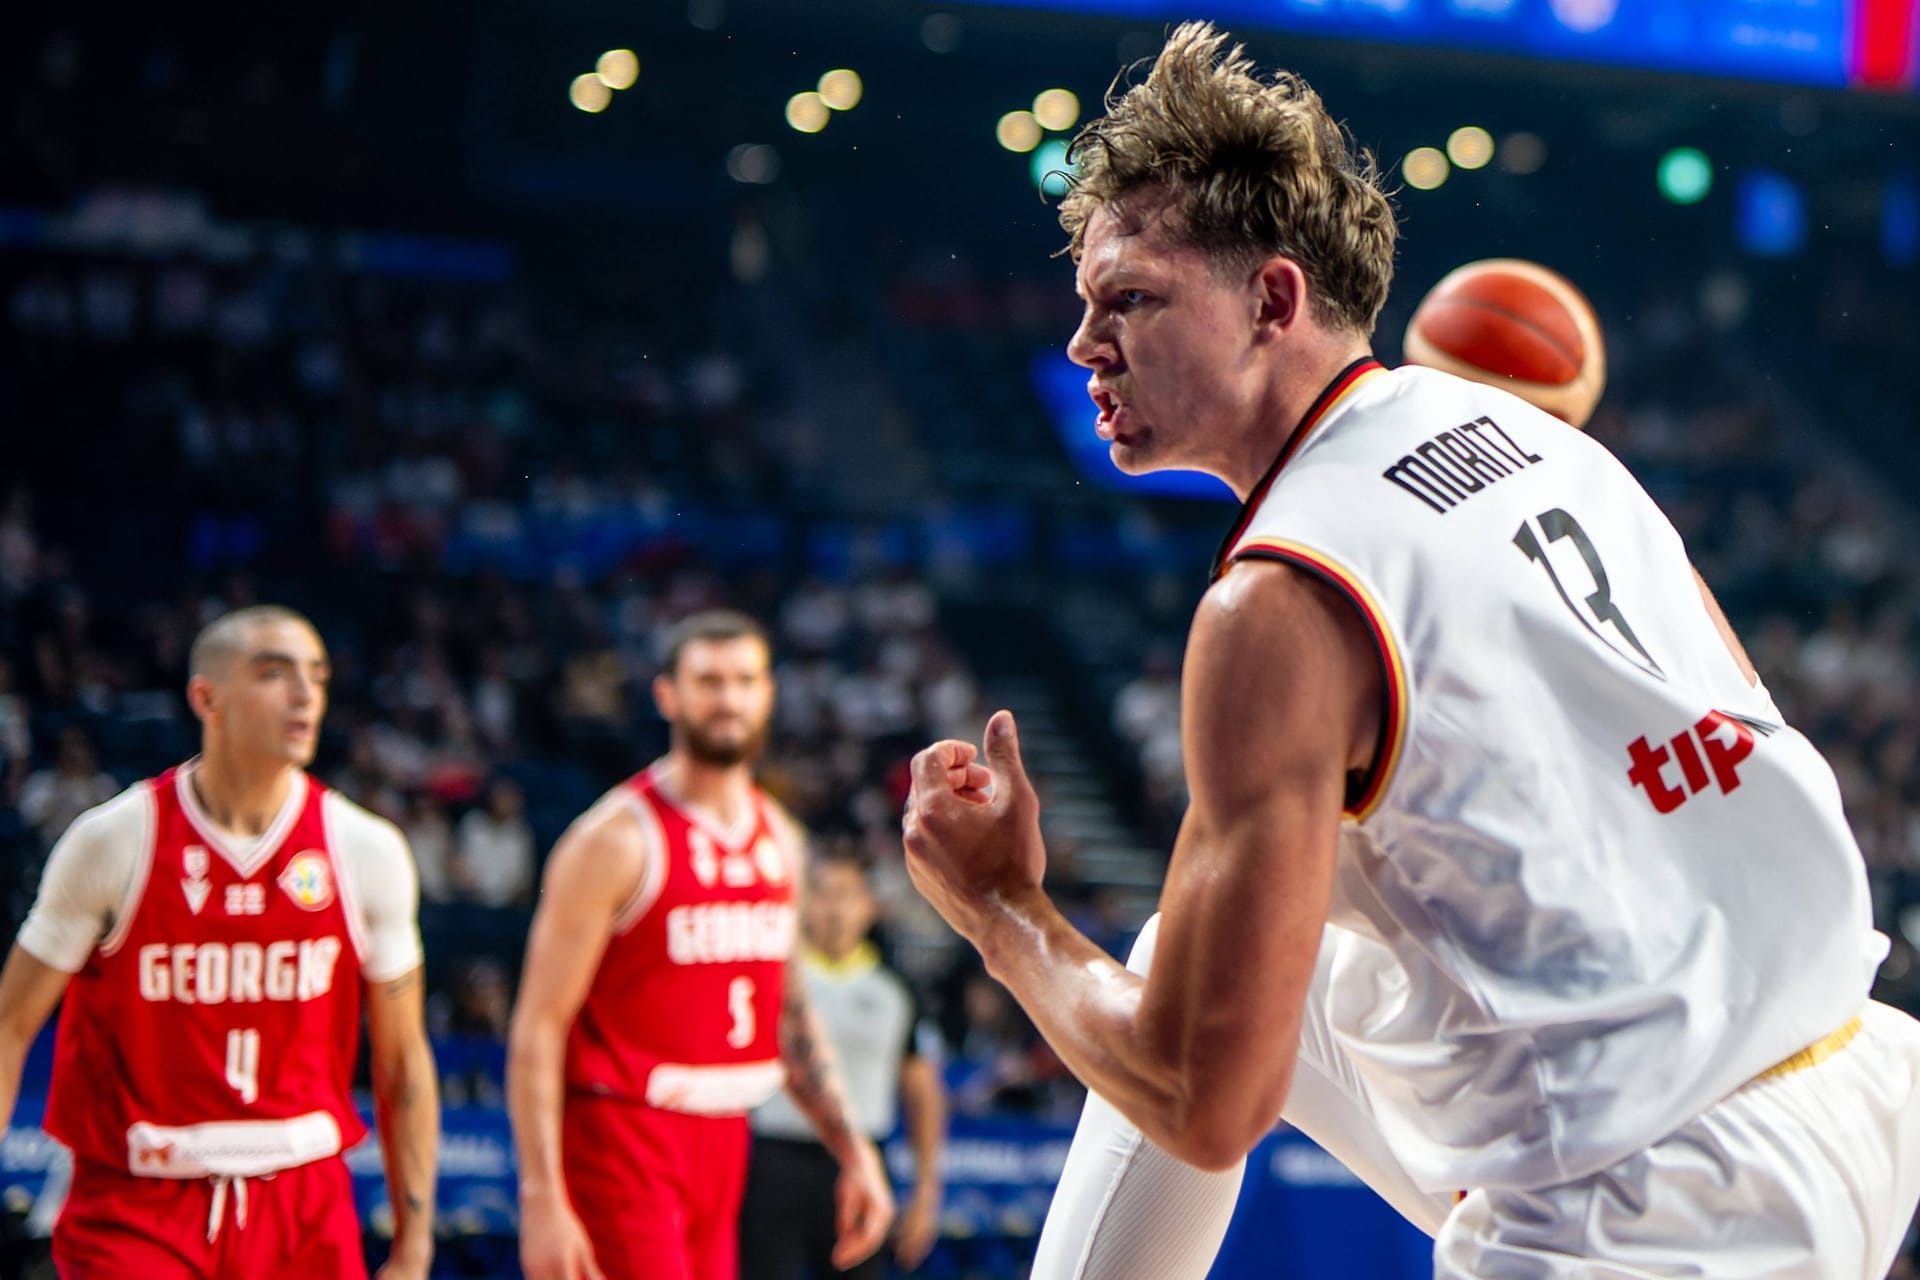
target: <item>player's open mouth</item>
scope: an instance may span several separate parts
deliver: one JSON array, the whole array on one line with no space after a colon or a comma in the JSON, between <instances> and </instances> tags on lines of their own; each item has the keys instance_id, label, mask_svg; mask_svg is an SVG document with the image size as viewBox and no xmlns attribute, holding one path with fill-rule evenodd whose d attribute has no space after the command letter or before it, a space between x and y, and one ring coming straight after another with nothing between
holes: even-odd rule
<instances>
[{"instance_id":1,"label":"player's open mouth","mask_svg":"<svg viewBox=\"0 0 1920 1280\"><path fill-rule=\"evenodd\" d=\"M1089 383L1088 391L1099 412L1096 422L1096 432L1101 440L1112 441L1117 437L1116 422L1124 408L1123 403L1108 389Z\"/></svg>"}]
</instances>

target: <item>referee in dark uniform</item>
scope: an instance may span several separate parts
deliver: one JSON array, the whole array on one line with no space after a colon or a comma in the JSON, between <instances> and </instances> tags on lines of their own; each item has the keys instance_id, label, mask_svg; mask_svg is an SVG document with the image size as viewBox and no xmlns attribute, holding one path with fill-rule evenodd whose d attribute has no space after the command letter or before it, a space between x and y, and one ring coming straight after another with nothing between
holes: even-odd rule
<instances>
[{"instance_id":1,"label":"referee in dark uniform","mask_svg":"<svg viewBox=\"0 0 1920 1280\"><path fill-rule=\"evenodd\" d=\"M861 859L849 849L816 852L803 902L804 970L808 996L832 1043L855 1120L877 1143L889 1136L902 1113L915 1158L916 1181L895 1229L894 1253L903 1269L912 1270L926 1257L936 1239L941 1202L940 1156L945 1136L945 1097L931 1038L923 1039L918 1006L909 983L882 962L868 935L878 910ZM879 1255L848 1271L835 1269L830 1257L835 1236L837 1163L783 1092L752 1115L753 1153L740 1216L740 1280L824 1280L841 1277L877 1280L885 1273Z\"/></svg>"}]
</instances>

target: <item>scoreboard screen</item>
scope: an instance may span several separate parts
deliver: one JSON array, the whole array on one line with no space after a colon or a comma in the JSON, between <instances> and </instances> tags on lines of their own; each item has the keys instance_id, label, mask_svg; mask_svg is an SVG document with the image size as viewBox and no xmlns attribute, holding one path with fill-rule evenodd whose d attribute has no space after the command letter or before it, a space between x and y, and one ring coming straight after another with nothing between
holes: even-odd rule
<instances>
[{"instance_id":1,"label":"scoreboard screen","mask_svg":"<svg viewBox=\"0 0 1920 1280\"><path fill-rule=\"evenodd\" d=\"M1016 0L1015 6L1077 11L1163 22L1202 15L1224 25L1516 55L1547 60L1595 63L1724 77L1832 87L1913 88L1915 75L1916 0L1569 0L1211 0L1199 6L1184 0Z\"/></svg>"}]
</instances>

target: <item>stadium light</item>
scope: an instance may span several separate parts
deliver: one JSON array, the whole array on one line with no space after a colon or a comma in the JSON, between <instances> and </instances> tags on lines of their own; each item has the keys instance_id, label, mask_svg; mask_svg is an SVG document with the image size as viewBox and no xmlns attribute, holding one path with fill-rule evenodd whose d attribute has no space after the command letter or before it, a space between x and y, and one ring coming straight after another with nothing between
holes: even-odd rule
<instances>
[{"instance_id":1,"label":"stadium light","mask_svg":"<svg viewBox=\"0 0 1920 1280\"><path fill-rule=\"evenodd\" d=\"M1806 245L1809 229L1805 196L1799 185L1785 175L1765 170L1754 170L1742 176L1736 188L1736 236L1742 248L1757 256L1771 258L1787 258L1799 254Z\"/></svg>"},{"instance_id":2,"label":"stadium light","mask_svg":"<svg viewBox=\"0 0 1920 1280\"><path fill-rule=\"evenodd\" d=\"M639 60L632 50L623 48L605 51L596 62L596 77L609 89L618 91L630 88L637 80L639 72Z\"/></svg>"},{"instance_id":3,"label":"stadium light","mask_svg":"<svg viewBox=\"0 0 1920 1280\"><path fill-rule=\"evenodd\" d=\"M1402 173L1408 185L1418 190L1433 190L1447 181L1451 167L1445 154L1437 148L1428 146L1417 148L1407 154L1402 163Z\"/></svg>"},{"instance_id":4,"label":"stadium light","mask_svg":"<svg viewBox=\"0 0 1920 1280\"><path fill-rule=\"evenodd\" d=\"M571 84L569 94L572 104L582 112L599 113L606 109L612 99L612 90L594 73L586 73L574 78Z\"/></svg>"},{"instance_id":5,"label":"stadium light","mask_svg":"<svg viewBox=\"0 0 1920 1280\"><path fill-rule=\"evenodd\" d=\"M1493 159L1495 147L1492 137L1486 129L1476 126L1464 126L1454 130L1447 140L1446 155L1454 166L1464 170L1477 170L1487 165Z\"/></svg>"},{"instance_id":6,"label":"stadium light","mask_svg":"<svg viewBox=\"0 0 1920 1280\"><path fill-rule=\"evenodd\" d=\"M1051 88L1040 93L1034 100L1032 114L1044 128L1054 131L1064 131L1073 127L1080 115L1080 104L1076 95L1069 90L1062 88Z\"/></svg>"},{"instance_id":7,"label":"stadium light","mask_svg":"<svg viewBox=\"0 0 1920 1280\"><path fill-rule=\"evenodd\" d=\"M1060 139L1050 139L1033 151L1030 167L1030 172L1033 182L1043 195L1056 198L1065 195L1070 188L1071 167L1068 159L1069 143Z\"/></svg>"},{"instance_id":8,"label":"stadium light","mask_svg":"<svg viewBox=\"0 0 1920 1280\"><path fill-rule=\"evenodd\" d=\"M790 126L797 131L810 134L819 132L826 127L832 112L818 92L808 91L793 95L786 104L785 117Z\"/></svg>"},{"instance_id":9,"label":"stadium light","mask_svg":"<svg viewBox=\"0 0 1920 1280\"><path fill-rule=\"evenodd\" d=\"M818 95L828 107L836 111L848 111L860 102L863 95L863 83L861 77L853 70L841 68L829 71L820 78L817 88Z\"/></svg>"},{"instance_id":10,"label":"stadium light","mask_svg":"<svg viewBox=\"0 0 1920 1280\"><path fill-rule=\"evenodd\" d=\"M1529 175L1536 172L1544 165L1547 152L1544 140L1537 134L1523 131L1508 135L1500 144L1497 153L1499 167L1505 172L1517 175Z\"/></svg>"},{"instance_id":11,"label":"stadium light","mask_svg":"<svg viewBox=\"0 0 1920 1280\"><path fill-rule=\"evenodd\" d=\"M1697 203L1706 197L1712 186L1713 175L1710 161L1704 153L1694 147L1680 147L1669 150L1661 159L1657 171L1657 184L1662 196L1671 203L1685 205Z\"/></svg>"},{"instance_id":12,"label":"stadium light","mask_svg":"<svg viewBox=\"0 0 1920 1280\"><path fill-rule=\"evenodd\" d=\"M779 170L779 158L776 149L766 144L740 144L730 150L726 163L727 172L732 179L743 184L762 185L773 182L777 178Z\"/></svg>"},{"instance_id":13,"label":"stadium light","mask_svg":"<svg viewBox=\"0 0 1920 1280\"><path fill-rule=\"evenodd\" d=\"M1018 153L1032 152L1039 144L1042 137L1042 128L1032 112L1022 110L1005 113L996 124L996 137L1003 148Z\"/></svg>"},{"instance_id":14,"label":"stadium light","mask_svg":"<svg viewBox=\"0 0 1920 1280\"><path fill-rule=\"evenodd\" d=\"M964 30L960 18L948 13L935 13L928 16L921 25L921 39L926 48L937 54L950 54L959 47Z\"/></svg>"}]
</instances>

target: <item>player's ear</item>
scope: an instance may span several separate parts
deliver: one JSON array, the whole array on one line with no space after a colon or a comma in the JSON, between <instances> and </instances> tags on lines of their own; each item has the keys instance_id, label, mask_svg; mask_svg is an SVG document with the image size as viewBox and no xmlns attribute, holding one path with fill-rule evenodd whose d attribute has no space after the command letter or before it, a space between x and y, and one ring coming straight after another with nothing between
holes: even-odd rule
<instances>
[{"instance_id":1,"label":"player's ear","mask_svg":"<svg viewBox=\"0 0 1920 1280\"><path fill-rule=\"evenodd\" d=\"M677 716L677 698L671 677L663 672L655 676L652 682L651 691L655 707L663 719L672 722Z\"/></svg>"},{"instance_id":2,"label":"player's ear","mask_svg":"<svg viewBox=\"0 0 1920 1280\"><path fill-rule=\"evenodd\" d=\"M1293 259L1281 256L1266 258L1257 268L1252 282L1256 313L1256 328L1285 331L1306 314L1308 285L1304 272Z\"/></svg>"},{"instance_id":3,"label":"player's ear","mask_svg":"<svg viewBox=\"0 0 1920 1280\"><path fill-rule=\"evenodd\" d=\"M185 692L190 707L198 719L204 721L208 719L214 707L216 688L214 682L205 675L196 674L191 676Z\"/></svg>"}]
</instances>

